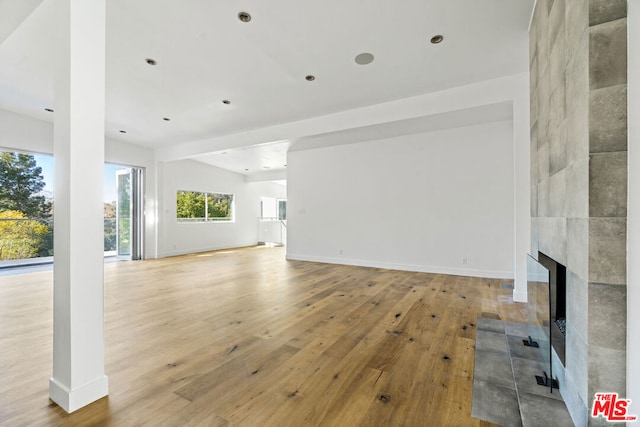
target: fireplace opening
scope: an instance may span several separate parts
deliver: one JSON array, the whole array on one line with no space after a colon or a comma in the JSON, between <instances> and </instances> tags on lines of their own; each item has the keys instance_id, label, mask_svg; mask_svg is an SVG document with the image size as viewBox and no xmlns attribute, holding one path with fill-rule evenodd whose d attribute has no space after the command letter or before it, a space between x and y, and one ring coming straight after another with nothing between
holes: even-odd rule
<instances>
[{"instance_id":1,"label":"fireplace opening","mask_svg":"<svg viewBox=\"0 0 640 427\"><path fill-rule=\"evenodd\" d=\"M555 351L563 366L566 366L565 359L566 335L566 267L545 254L538 251L538 262L544 266L549 272L549 314L550 337L551 345Z\"/></svg>"}]
</instances>

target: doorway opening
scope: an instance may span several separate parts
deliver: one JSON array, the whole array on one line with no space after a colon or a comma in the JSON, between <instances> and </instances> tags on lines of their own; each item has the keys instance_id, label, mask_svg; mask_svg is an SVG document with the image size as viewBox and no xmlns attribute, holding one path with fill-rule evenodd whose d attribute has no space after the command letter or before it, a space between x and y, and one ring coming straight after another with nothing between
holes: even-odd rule
<instances>
[{"instance_id":1,"label":"doorway opening","mask_svg":"<svg viewBox=\"0 0 640 427\"><path fill-rule=\"evenodd\" d=\"M261 198L260 207L260 216L258 220L258 244L280 246L286 244L287 228L286 213L287 199L265 198Z\"/></svg>"},{"instance_id":2,"label":"doorway opening","mask_svg":"<svg viewBox=\"0 0 640 427\"><path fill-rule=\"evenodd\" d=\"M139 260L144 258L144 247L143 232L144 226L143 191L144 187L144 174L142 169L112 164L105 164L105 256L110 256L120 260Z\"/></svg>"}]
</instances>

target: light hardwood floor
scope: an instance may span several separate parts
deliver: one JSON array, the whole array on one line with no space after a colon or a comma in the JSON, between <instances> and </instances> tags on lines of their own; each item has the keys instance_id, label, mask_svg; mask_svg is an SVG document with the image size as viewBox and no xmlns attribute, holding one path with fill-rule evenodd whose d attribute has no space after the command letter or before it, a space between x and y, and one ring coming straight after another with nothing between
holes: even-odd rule
<instances>
[{"instance_id":1,"label":"light hardwood floor","mask_svg":"<svg viewBox=\"0 0 640 427\"><path fill-rule=\"evenodd\" d=\"M522 322L526 320L525 305L512 302L511 291L499 288L504 281L301 262L284 261L284 248L256 247L137 262L105 264L105 370L110 382L110 396L69 415L48 399L48 379L51 373L52 331L52 274L45 272L0 278L0 426L59 425L184 426L489 426L470 417L476 319L481 315Z\"/></svg>"}]
</instances>

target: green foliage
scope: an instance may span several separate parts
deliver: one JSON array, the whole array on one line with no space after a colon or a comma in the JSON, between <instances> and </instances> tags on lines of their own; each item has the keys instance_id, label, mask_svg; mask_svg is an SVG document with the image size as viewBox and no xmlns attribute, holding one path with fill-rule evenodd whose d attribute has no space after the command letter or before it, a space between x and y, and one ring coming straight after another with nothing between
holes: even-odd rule
<instances>
[{"instance_id":1,"label":"green foliage","mask_svg":"<svg viewBox=\"0 0 640 427\"><path fill-rule=\"evenodd\" d=\"M118 255L130 255L130 218L119 218L118 221Z\"/></svg>"},{"instance_id":2,"label":"green foliage","mask_svg":"<svg viewBox=\"0 0 640 427\"><path fill-rule=\"evenodd\" d=\"M186 191L179 191L177 194L177 218L184 221L189 219L200 220L232 220L233 195L227 194L205 193Z\"/></svg>"},{"instance_id":3,"label":"green foliage","mask_svg":"<svg viewBox=\"0 0 640 427\"><path fill-rule=\"evenodd\" d=\"M204 193L200 193L188 191L180 191L177 195L177 218L182 219L192 218L203 219L205 218L205 204L206 198Z\"/></svg>"},{"instance_id":4,"label":"green foliage","mask_svg":"<svg viewBox=\"0 0 640 427\"><path fill-rule=\"evenodd\" d=\"M110 203L104 203L104 252L112 251L116 251L116 202L114 201Z\"/></svg>"},{"instance_id":5,"label":"green foliage","mask_svg":"<svg viewBox=\"0 0 640 427\"><path fill-rule=\"evenodd\" d=\"M231 210L232 202L232 195L220 194L209 194L208 201L208 218L228 219L232 219L232 214Z\"/></svg>"},{"instance_id":6,"label":"green foliage","mask_svg":"<svg viewBox=\"0 0 640 427\"><path fill-rule=\"evenodd\" d=\"M18 211L31 218L46 218L50 216L51 206L42 195L37 195L46 186L42 174L42 168L37 166L34 156L25 154L6 152L0 152L0 211Z\"/></svg>"},{"instance_id":7,"label":"green foliage","mask_svg":"<svg viewBox=\"0 0 640 427\"><path fill-rule=\"evenodd\" d=\"M104 203L104 218L116 218L116 202L114 201L110 203Z\"/></svg>"},{"instance_id":8,"label":"green foliage","mask_svg":"<svg viewBox=\"0 0 640 427\"><path fill-rule=\"evenodd\" d=\"M123 174L117 176L118 184L118 200L117 205L119 210L118 215L121 218L130 218L130 203L131 185L130 174Z\"/></svg>"},{"instance_id":9,"label":"green foliage","mask_svg":"<svg viewBox=\"0 0 640 427\"><path fill-rule=\"evenodd\" d=\"M104 218L104 252L112 251L116 250L116 218Z\"/></svg>"},{"instance_id":10,"label":"green foliage","mask_svg":"<svg viewBox=\"0 0 640 427\"><path fill-rule=\"evenodd\" d=\"M118 200L117 204L118 208L117 222L118 237L117 241L118 249L118 255L129 255L131 246L130 243L130 205L131 201L130 197L131 191L131 181L130 174L121 174L117 176L118 182Z\"/></svg>"},{"instance_id":11,"label":"green foliage","mask_svg":"<svg viewBox=\"0 0 640 427\"><path fill-rule=\"evenodd\" d=\"M6 260L30 258L49 255L49 243L51 236L51 229L47 224L37 220L28 219L23 213L15 210L0 211L0 260Z\"/></svg>"}]
</instances>

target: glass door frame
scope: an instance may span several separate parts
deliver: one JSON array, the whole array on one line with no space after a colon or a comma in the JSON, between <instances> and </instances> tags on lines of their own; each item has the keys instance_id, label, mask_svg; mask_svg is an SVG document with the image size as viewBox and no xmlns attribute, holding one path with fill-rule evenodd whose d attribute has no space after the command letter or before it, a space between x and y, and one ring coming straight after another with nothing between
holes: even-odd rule
<instances>
[{"instance_id":1,"label":"glass door frame","mask_svg":"<svg viewBox=\"0 0 640 427\"><path fill-rule=\"evenodd\" d=\"M131 260L139 260L144 259L144 169L124 166L125 169L116 172L116 190L117 194L116 213L116 251L119 258ZM121 220L128 220L128 232L129 240L127 253L121 251ZM120 191L126 191L127 189L122 187L122 178L128 176L128 195L123 195ZM128 218L121 218L121 213L124 209L123 203L120 202L126 199L128 214Z\"/></svg>"}]
</instances>

